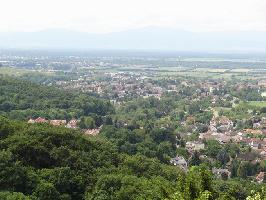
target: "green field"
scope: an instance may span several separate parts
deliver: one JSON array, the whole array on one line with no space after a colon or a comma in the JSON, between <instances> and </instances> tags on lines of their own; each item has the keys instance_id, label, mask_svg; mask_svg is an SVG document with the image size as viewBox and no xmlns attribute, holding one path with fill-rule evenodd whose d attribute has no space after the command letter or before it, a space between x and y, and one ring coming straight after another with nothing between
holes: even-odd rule
<instances>
[{"instance_id":1,"label":"green field","mask_svg":"<svg viewBox=\"0 0 266 200\"><path fill-rule=\"evenodd\" d=\"M22 69L10 67L1 67L0 70L0 74L4 75L15 76L19 76L32 72L31 70Z\"/></svg>"},{"instance_id":2,"label":"green field","mask_svg":"<svg viewBox=\"0 0 266 200\"><path fill-rule=\"evenodd\" d=\"M19 77L20 76L26 75L27 74L38 75L38 74L49 76L51 75L55 75L55 73L53 72L44 71L32 70L19 68L11 67L1 67L0 70L0 75L15 76Z\"/></svg>"},{"instance_id":3,"label":"green field","mask_svg":"<svg viewBox=\"0 0 266 200\"><path fill-rule=\"evenodd\" d=\"M261 107L266 107L266 101L249 101L248 104L252 106Z\"/></svg>"}]
</instances>

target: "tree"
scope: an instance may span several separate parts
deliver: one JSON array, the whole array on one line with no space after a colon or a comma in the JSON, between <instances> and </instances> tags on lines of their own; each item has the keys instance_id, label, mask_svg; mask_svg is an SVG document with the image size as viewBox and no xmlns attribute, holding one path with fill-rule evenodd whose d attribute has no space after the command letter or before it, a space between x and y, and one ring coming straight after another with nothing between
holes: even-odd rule
<instances>
[{"instance_id":1,"label":"tree","mask_svg":"<svg viewBox=\"0 0 266 200\"><path fill-rule=\"evenodd\" d=\"M238 173L239 163L236 159L232 161L231 168L231 176L232 178L237 177Z\"/></svg>"},{"instance_id":2,"label":"tree","mask_svg":"<svg viewBox=\"0 0 266 200\"><path fill-rule=\"evenodd\" d=\"M139 178L135 176L122 174L111 174L109 175L104 175L100 177L96 184L95 190L90 194L86 200L93 199L104 199L114 199L121 200L128 199L126 200L143 199L164 199L169 196L173 191L170 186L169 182L159 177L155 177L152 181L145 178Z\"/></svg>"},{"instance_id":3,"label":"tree","mask_svg":"<svg viewBox=\"0 0 266 200\"><path fill-rule=\"evenodd\" d=\"M208 126L203 124L199 124L197 127L197 131L200 133L203 133L208 131Z\"/></svg>"},{"instance_id":4,"label":"tree","mask_svg":"<svg viewBox=\"0 0 266 200\"><path fill-rule=\"evenodd\" d=\"M106 116L105 120L105 124L108 125L113 125L113 122L112 117L108 115L109 116Z\"/></svg>"},{"instance_id":5,"label":"tree","mask_svg":"<svg viewBox=\"0 0 266 200\"><path fill-rule=\"evenodd\" d=\"M193 114L200 111L200 107L198 102L194 103L192 103L188 108L188 110L189 114Z\"/></svg>"},{"instance_id":6,"label":"tree","mask_svg":"<svg viewBox=\"0 0 266 200\"><path fill-rule=\"evenodd\" d=\"M81 117L81 119L79 123L79 127L82 129L91 129L95 128L95 122L93 118L91 117Z\"/></svg>"},{"instance_id":7,"label":"tree","mask_svg":"<svg viewBox=\"0 0 266 200\"><path fill-rule=\"evenodd\" d=\"M47 169L42 169L39 173L39 177L48 182L53 184L56 189L60 194L64 194L66 199L67 195L69 199L82 199L86 188L85 180L73 170L72 170L68 167L59 167L61 168Z\"/></svg>"},{"instance_id":8,"label":"tree","mask_svg":"<svg viewBox=\"0 0 266 200\"><path fill-rule=\"evenodd\" d=\"M205 192L202 192L198 198L195 200L211 200L212 198L212 193L208 191L203 191Z\"/></svg>"},{"instance_id":9,"label":"tree","mask_svg":"<svg viewBox=\"0 0 266 200\"><path fill-rule=\"evenodd\" d=\"M170 158L175 156L175 151L172 147L171 143L166 141L165 142L161 142L158 146L157 151L157 155L158 159L162 162L167 163L169 162Z\"/></svg>"},{"instance_id":10,"label":"tree","mask_svg":"<svg viewBox=\"0 0 266 200\"><path fill-rule=\"evenodd\" d=\"M262 107L260 110L261 113L266 113L266 107Z\"/></svg>"},{"instance_id":11,"label":"tree","mask_svg":"<svg viewBox=\"0 0 266 200\"><path fill-rule=\"evenodd\" d=\"M22 166L22 163L15 160L15 156L9 151L2 150L1 152L0 150L0 167L1 171L0 176L0 183L1 187L0 188L3 190L14 190L18 192L30 193L32 190L37 184L37 176L32 170Z\"/></svg>"},{"instance_id":12,"label":"tree","mask_svg":"<svg viewBox=\"0 0 266 200\"><path fill-rule=\"evenodd\" d=\"M247 176L248 170L247 166L247 162L243 162L245 161L241 162L238 168L237 172L237 176L242 178L246 178Z\"/></svg>"},{"instance_id":13,"label":"tree","mask_svg":"<svg viewBox=\"0 0 266 200\"><path fill-rule=\"evenodd\" d=\"M218 153L217 155L217 159L222 165L223 166L228 162L230 161L230 157L228 153L227 153L225 149L221 149Z\"/></svg>"},{"instance_id":14,"label":"tree","mask_svg":"<svg viewBox=\"0 0 266 200\"><path fill-rule=\"evenodd\" d=\"M33 194L33 196L37 197L40 200L60 200L60 195L58 191L56 189L52 183L42 182L41 182L34 191Z\"/></svg>"},{"instance_id":15,"label":"tree","mask_svg":"<svg viewBox=\"0 0 266 200\"><path fill-rule=\"evenodd\" d=\"M30 197L23 194L24 193L12 192L0 192L0 199L3 200L31 200L31 198Z\"/></svg>"},{"instance_id":16,"label":"tree","mask_svg":"<svg viewBox=\"0 0 266 200\"><path fill-rule=\"evenodd\" d=\"M14 128L10 122L10 121L5 118L0 116L0 138L6 137L9 134L13 133L14 129Z\"/></svg>"},{"instance_id":17,"label":"tree","mask_svg":"<svg viewBox=\"0 0 266 200\"><path fill-rule=\"evenodd\" d=\"M222 148L221 144L217 141L215 140L209 140L205 143L206 145L205 154L214 158L216 158L217 155Z\"/></svg>"},{"instance_id":18,"label":"tree","mask_svg":"<svg viewBox=\"0 0 266 200\"><path fill-rule=\"evenodd\" d=\"M258 192L256 192L253 190L251 191L251 195L246 198L246 200L265 200L266 196L266 192L264 188L262 188L262 190Z\"/></svg>"},{"instance_id":19,"label":"tree","mask_svg":"<svg viewBox=\"0 0 266 200\"><path fill-rule=\"evenodd\" d=\"M185 180L186 181L181 184L183 184L185 188L184 187L183 195L186 200L193 200L199 198L203 199L203 196L207 195L209 199L213 190L212 185L212 177L211 172L204 167L202 166L194 166L192 167L191 167Z\"/></svg>"},{"instance_id":20,"label":"tree","mask_svg":"<svg viewBox=\"0 0 266 200\"><path fill-rule=\"evenodd\" d=\"M191 166L196 166L200 165L201 161L199 157L200 155L198 151L195 151L192 155L190 159L189 164Z\"/></svg>"}]
</instances>

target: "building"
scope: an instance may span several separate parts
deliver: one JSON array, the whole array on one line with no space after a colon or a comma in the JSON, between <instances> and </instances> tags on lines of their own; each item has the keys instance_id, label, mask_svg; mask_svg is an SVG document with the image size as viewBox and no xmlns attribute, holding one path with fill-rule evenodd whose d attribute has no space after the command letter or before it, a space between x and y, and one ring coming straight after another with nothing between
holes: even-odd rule
<instances>
[{"instance_id":1,"label":"building","mask_svg":"<svg viewBox=\"0 0 266 200\"><path fill-rule=\"evenodd\" d=\"M66 125L66 120L50 120L50 122L49 123L54 126Z\"/></svg>"},{"instance_id":2,"label":"building","mask_svg":"<svg viewBox=\"0 0 266 200\"><path fill-rule=\"evenodd\" d=\"M260 80L262 81L258 81L258 86L261 87L266 87L266 80Z\"/></svg>"},{"instance_id":3,"label":"building","mask_svg":"<svg viewBox=\"0 0 266 200\"><path fill-rule=\"evenodd\" d=\"M93 129L89 129L85 131L85 134L94 136L98 135L102 128L102 126L98 127L100 128Z\"/></svg>"},{"instance_id":4,"label":"building","mask_svg":"<svg viewBox=\"0 0 266 200\"><path fill-rule=\"evenodd\" d=\"M260 152L260 157L264 159L266 158L266 151L264 150Z\"/></svg>"},{"instance_id":5,"label":"building","mask_svg":"<svg viewBox=\"0 0 266 200\"><path fill-rule=\"evenodd\" d=\"M181 168L181 169L186 171L188 169L188 165L185 159L181 156L176 156L176 157L171 159L170 162L172 164L175 166L177 166Z\"/></svg>"},{"instance_id":6,"label":"building","mask_svg":"<svg viewBox=\"0 0 266 200\"><path fill-rule=\"evenodd\" d=\"M258 183L262 183L264 180L264 178L265 172L261 172L256 176L256 180Z\"/></svg>"},{"instance_id":7,"label":"building","mask_svg":"<svg viewBox=\"0 0 266 200\"><path fill-rule=\"evenodd\" d=\"M217 129L221 130L222 131L227 131L232 129L233 127L233 122L228 118L224 116L221 116L218 121L218 125Z\"/></svg>"},{"instance_id":8,"label":"building","mask_svg":"<svg viewBox=\"0 0 266 200\"><path fill-rule=\"evenodd\" d=\"M244 142L248 145L253 149L255 150L262 149L263 149L263 142L264 144L263 140L261 140L257 138L243 138L242 142Z\"/></svg>"},{"instance_id":9,"label":"building","mask_svg":"<svg viewBox=\"0 0 266 200\"><path fill-rule=\"evenodd\" d=\"M195 151L199 151L203 149L204 149L205 146L204 143L197 141L189 141L187 142L186 143L186 149L190 152Z\"/></svg>"},{"instance_id":10,"label":"building","mask_svg":"<svg viewBox=\"0 0 266 200\"><path fill-rule=\"evenodd\" d=\"M33 121L36 123L47 123L49 121L44 118L39 117Z\"/></svg>"},{"instance_id":11,"label":"building","mask_svg":"<svg viewBox=\"0 0 266 200\"><path fill-rule=\"evenodd\" d=\"M35 120L31 118L28 120L28 123L32 124L35 123Z\"/></svg>"},{"instance_id":12,"label":"building","mask_svg":"<svg viewBox=\"0 0 266 200\"><path fill-rule=\"evenodd\" d=\"M262 126L260 122L255 122L257 123L253 123L253 128L256 129L261 127Z\"/></svg>"},{"instance_id":13,"label":"building","mask_svg":"<svg viewBox=\"0 0 266 200\"><path fill-rule=\"evenodd\" d=\"M69 121L65 127L75 129L78 127L78 120L74 119L73 119Z\"/></svg>"},{"instance_id":14,"label":"building","mask_svg":"<svg viewBox=\"0 0 266 200\"><path fill-rule=\"evenodd\" d=\"M243 139L243 137L242 136L237 134L238 135L232 136L232 141L237 142L235 143L240 143Z\"/></svg>"},{"instance_id":15,"label":"building","mask_svg":"<svg viewBox=\"0 0 266 200\"><path fill-rule=\"evenodd\" d=\"M228 178L231 177L231 173L228 169L214 168L213 167L212 172L217 178L222 178L222 176L223 174L227 176Z\"/></svg>"},{"instance_id":16,"label":"building","mask_svg":"<svg viewBox=\"0 0 266 200\"><path fill-rule=\"evenodd\" d=\"M263 134L262 130L252 129L244 129L244 133L254 135L262 135Z\"/></svg>"}]
</instances>

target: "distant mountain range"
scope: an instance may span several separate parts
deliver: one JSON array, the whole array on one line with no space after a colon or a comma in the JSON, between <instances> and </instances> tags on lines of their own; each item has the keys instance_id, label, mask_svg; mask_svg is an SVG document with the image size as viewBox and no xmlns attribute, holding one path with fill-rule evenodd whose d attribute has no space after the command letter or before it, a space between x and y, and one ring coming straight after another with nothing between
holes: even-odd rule
<instances>
[{"instance_id":1,"label":"distant mountain range","mask_svg":"<svg viewBox=\"0 0 266 200\"><path fill-rule=\"evenodd\" d=\"M227 51L250 52L266 52L266 32L238 31L240 32L197 32L181 31L165 28L148 27L144 28L125 31L102 34L97 34L64 30L58 29L54 29L35 32L22 32L0 33L0 48L24 48L55 49L84 49L88 50L93 49L114 49L119 50L123 49L138 50L153 50L198 51Z\"/></svg>"}]
</instances>

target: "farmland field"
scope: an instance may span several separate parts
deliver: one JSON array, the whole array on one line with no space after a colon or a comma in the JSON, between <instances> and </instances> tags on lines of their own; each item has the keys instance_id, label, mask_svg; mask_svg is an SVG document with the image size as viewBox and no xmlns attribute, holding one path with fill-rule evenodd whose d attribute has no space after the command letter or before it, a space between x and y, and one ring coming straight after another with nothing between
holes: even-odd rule
<instances>
[{"instance_id":1,"label":"farmland field","mask_svg":"<svg viewBox=\"0 0 266 200\"><path fill-rule=\"evenodd\" d=\"M248 104L253 106L260 107L266 107L266 101L249 101Z\"/></svg>"}]
</instances>

